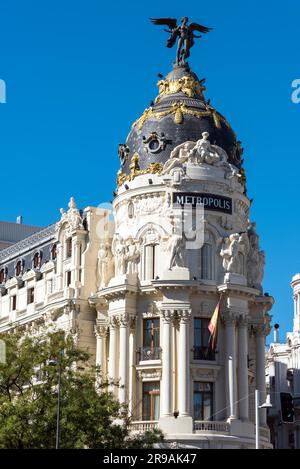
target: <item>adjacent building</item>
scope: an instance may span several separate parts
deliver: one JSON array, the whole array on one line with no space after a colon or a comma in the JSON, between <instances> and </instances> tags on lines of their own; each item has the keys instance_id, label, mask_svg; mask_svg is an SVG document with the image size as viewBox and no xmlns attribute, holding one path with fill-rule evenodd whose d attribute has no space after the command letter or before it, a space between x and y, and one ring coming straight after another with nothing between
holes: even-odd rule
<instances>
[{"instance_id":1,"label":"adjacent building","mask_svg":"<svg viewBox=\"0 0 300 469\"><path fill-rule=\"evenodd\" d=\"M29 225L23 224L21 216L17 218L17 223L10 222L0 221L0 250L10 246L15 243L27 237L40 230L41 228Z\"/></svg>"},{"instance_id":2,"label":"adjacent building","mask_svg":"<svg viewBox=\"0 0 300 469\"><path fill-rule=\"evenodd\" d=\"M293 277L291 285L293 290L294 306L293 332L287 333L286 342L280 344L278 332L275 329L274 340L270 345L267 355L266 366L266 372L267 386L271 397L272 409L268 410L268 421L271 431L272 442L275 449L300 449L300 410L299 406L300 390L300 273ZM289 393L294 399L294 421L290 423L283 421L281 409L281 393Z\"/></svg>"}]
</instances>

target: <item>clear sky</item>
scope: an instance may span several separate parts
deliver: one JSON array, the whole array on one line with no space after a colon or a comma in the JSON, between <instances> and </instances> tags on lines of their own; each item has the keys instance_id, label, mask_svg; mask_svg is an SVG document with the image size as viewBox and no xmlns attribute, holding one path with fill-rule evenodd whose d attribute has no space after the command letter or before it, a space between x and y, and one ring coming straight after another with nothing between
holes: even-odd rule
<instances>
[{"instance_id":1,"label":"clear sky","mask_svg":"<svg viewBox=\"0 0 300 469\"><path fill-rule=\"evenodd\" d=\"M299 140L300 106L291 102L292 81L300 77L300 43L299 38L300 0L240 0L188 1L171 0L144 2L115 0L105 3L99 0L0 0L0 78L7 84L7 104L0 104L0 126L1 192L0 219L10 221L22 214L26 223L44 226L58 220L60 206L65 206L73 194L79 206L95 205L112 199L118 165L117 146L125 140L131 125L157 94L157 74L169 72L175 53L165 47L166 33L149 22L148 17L187 17L214 28L192 51L190 65L199 76L208 79L206 96L221 113L225 114L244 146L249 198L253 198L251 219L256 221L267 261L264 289L275 297L274 322L280 322L281 339L292 326L292 294L289 284L291 277L300 270L299 211L300 144Z\"/></svg>"}]
</instances>

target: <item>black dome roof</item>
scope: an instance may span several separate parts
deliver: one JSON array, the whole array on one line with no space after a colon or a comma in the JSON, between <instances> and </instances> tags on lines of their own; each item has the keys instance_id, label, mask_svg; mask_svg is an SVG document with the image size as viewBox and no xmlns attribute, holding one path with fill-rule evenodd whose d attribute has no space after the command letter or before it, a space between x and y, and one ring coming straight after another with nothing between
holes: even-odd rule
<instances>
[{"instance_id":1,"label":"black dome roof","mask_svg":"<svg viewBox=\"0 0 300 469\"><path fill-rule=\"evenodd\" d=\"M178 145L187 141L196 141L201 138L203 132L210 132L210 142L219 146L227 152L229 162L240 168L241 164L241 153L240 142L237 142L235 134L224 117L205 101L203 93L203 80L199 81L198 77L186 66L175 66L165 79L158 82L160 92L153 106L146 110L143 114L133 125L126 142L125 152L121 152L122 172L125 176L131 172L129 166L133 155L138 154L138 164L141 171L146 170L151 163L157 163L162 165L169 159L171 151Z\"/></svg>"}]
</instances>

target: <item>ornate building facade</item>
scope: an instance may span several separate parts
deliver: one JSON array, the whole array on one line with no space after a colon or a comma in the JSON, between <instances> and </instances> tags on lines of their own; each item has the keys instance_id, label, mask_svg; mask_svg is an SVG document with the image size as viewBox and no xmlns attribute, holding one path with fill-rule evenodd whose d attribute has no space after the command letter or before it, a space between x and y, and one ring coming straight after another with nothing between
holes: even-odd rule
<instances>
[{"instance_id":1,"label":"ornate building facade","mask_svg":"<svg viewBox=\"0 0 300 469\"><path fill-rule=\"evenodd\" d=\"M44 327L61 328L73 335L80 346L88 348L105 376L120 381L121 387L111 389L121 401L128 403L133 432L158 427L165 433L166 444L204 448L253 448L255 443L254 422L254 391L259 388L262 401L265 396L265 338L269 331L270 315L273 299L263 293L261 284L264 270L264 253L260 249L255 223L249 221L250 202L247 196L241 145L227 121L204 97L204 80L199 80L186 63L175 65L170 73L158 83L159 93L153 105L135 121L125 144L119 145L120 166L112 212L89 207L80 213L72 198L67 212L61 210L61 221L0 252L0 332L21 326L26 329ZM221 312L216 350L212 348L208 328L209 321L219 301ZM261 447L271 448L265 413L261 410Z\"/></svg>"}]
</instances>

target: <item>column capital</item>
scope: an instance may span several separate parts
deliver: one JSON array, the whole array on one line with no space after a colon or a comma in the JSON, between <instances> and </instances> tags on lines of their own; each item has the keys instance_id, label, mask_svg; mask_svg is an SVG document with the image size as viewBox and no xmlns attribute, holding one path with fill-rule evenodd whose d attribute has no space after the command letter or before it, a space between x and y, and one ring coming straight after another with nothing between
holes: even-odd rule
<instances>
[{"instance_id":1,"label":"column capital","mask_svg":"<svg viewBox=\"0 0 300 469\"><path fill-rule=\"evenodd\" d=\"M182 310L177 312L178 318L179 319L181 323L188 323L190 321L192 314L191 310L189 309L184 309Z\"/></svg>"},{"instance_id":2,"label":"column capital","mask_svg":"<svg viewBox=\"0 0 300 469\"><path fill-rule=\"evenodd\" d=\"M164 322L167 323L169 323L173 322L176 317L175 312L174 310L170 309L161 309L160 312Z\"/></svg>"},{"instance_id":3,"label":"column capital","mask_svg":"<svg viewBox=\"0 0 300 469\"><path fill-rule=\"evenodd\" d=\"M266 333L266 328L265 324L256 324L254 325L253 326L253 330L256 336L259 337L265 337Z\"/></svg>"},{"instance_id":4,"label":"column capital","mask_svg":"<svg viewBox=\"0 0 300 469\"><path fill-rule=\"evenodd\" d=\"M119 317L115 315L109 318L109 325L110 329L114 329L118 327L119 327L119 322L120 324Z\"/></svg>"},{"instance_id":5,"label":"column capital","mask_svg":"<svg viewBox=\"0 0 300 469\"><path fill-rule=\"evenodd\" d=\"M247 315L243 315L241 314L238 318L238 327L240 328L244 328L248 327L249 319Z\"/></svg>"},{"instance_id":6,"label":"column capital","mask_svg":"<svg viewBox=\"0 0 300 469\"><path fill-rule=\"evenodd\" d=\"M119 315L118 319L119 323L119 326L122 327L128 327L130 322L130 318L129 314L125 313L120 315Z\"/></svg>"},{"instance_id":7,"label":"column capital","mask_svg":"<svg viewBox=\"0 0 300 469\"><path fill-rule=\"evenodd\" d=\"M228 312L226 312L221 315L221 321L227 326L234 326L237 324L238 316L234 313Z\"/></svg>"},{"instance_id":8,"label":"column capital","mask_svg":"<svg viewBox=\"0 0 300 469\"><path fill-rule=\"evenodd\" d=\"M94 330L96 337L100 337L103 338L107 336L108 332L108 324L96 324L98 325L94 326Z\"/></svg>"}]
</instances>

